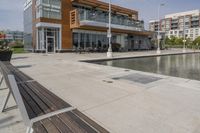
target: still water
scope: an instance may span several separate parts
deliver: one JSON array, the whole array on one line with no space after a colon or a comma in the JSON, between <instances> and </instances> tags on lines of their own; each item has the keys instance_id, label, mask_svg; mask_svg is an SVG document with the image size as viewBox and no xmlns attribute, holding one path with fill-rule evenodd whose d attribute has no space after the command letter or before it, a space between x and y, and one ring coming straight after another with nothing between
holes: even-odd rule
<instances>
[{"instance_id":1,"label":"still water","mask_svg":"<svg viewBox=\"0 0 200 133\"><path fill-rule=\"evenodd\" d=\"M197 54L193 54L173 55L164 56L152 57L137 58L127 59L123 59L108 61L96 62L96 64L107 65L117 67L130 69L147 72L155 73L165 75L190 79L200 80L200 53L195 53Z\"/></svg>"}]
</instances>

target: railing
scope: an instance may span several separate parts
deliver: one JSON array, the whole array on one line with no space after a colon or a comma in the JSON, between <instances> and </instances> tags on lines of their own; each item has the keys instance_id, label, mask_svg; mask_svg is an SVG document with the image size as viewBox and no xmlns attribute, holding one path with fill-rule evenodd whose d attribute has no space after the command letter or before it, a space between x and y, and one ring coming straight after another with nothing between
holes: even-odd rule
<instances>
[{"instance_id":1,"label":"railing","mask_svg":"<svg viewBox=\"0 0 200 133\"><path fill-rule=\"evenodd\" d=\"M194 17L190 20L193 21L199 21L199 17Z\"/></svg>"},{"instance_id":2,"label":"railing","mask_svg":"<svg viewBox=\"0 0 200 133\"><path fill-rule=\"evenodd\" d=\"M171 23L178 23L180 21L176 20L172 20Z\"/></svg>"},{"instance_id":3,"label":"railing","mask_svg":"<svg viewBox=\"0 0 200 133\"><path fill-rule=\"evenodd\" d=\"M103 11L92 10L82 9L76 9L75 8L76 12L78 18L77 19L80 23L84 21L88 21L92 22L103 23L107 24L108 22L108 13ZM118 25L120 26L133 28L137 29L144 30L144 22L142 21L135 20L127 16L123 15L112 14L112 22L110 22L114 25ZM71 11L71 18L73 18L74 14L73 15Z\"/></svg>"}]
</instances>

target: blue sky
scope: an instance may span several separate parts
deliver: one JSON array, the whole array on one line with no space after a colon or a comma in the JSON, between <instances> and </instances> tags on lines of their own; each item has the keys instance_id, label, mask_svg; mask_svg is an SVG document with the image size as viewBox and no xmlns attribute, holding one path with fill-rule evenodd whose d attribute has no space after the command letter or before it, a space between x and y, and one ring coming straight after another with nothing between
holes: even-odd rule
<instances>
[{"instance_id":1,"label":"blue sky","mask_svg":"<svg viewBox=\"0 0 200 133\"><path fill-rule=\"evenodd\" d=\"M200 0L112 0L112 3L115 4L133 9L140 11L139 12L140 19L144 19L147 28L148 21L151 19L157 19L157 10L159 3L165 3L165 6L161 8L161 16L164 16L165 14L178 12L196 9L200 9ZM0 0L0 30L4 29L19 30L23 30L23 4L26 0ZM104 1L109 1L107 0L101 0Z\"/></svg>"}]
</instances>

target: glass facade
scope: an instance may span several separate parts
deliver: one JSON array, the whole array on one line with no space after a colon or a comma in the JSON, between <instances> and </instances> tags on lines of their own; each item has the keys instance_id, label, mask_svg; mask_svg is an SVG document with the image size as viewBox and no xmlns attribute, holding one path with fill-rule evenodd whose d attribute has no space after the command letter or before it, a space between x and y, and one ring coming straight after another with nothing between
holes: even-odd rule
<instances>
[{"instance_id":1,"label":"glass facade","mask_svg":"<svg viewBox=\"0 0 200 133\"><path fill-rule=\"evenodd\" d=\"M27 7L24 11L24 49L26 50L30 50L34 49L32 47L32 6L27 6Z\"/></svg>"},{"instance_id":2,"label":"glass facade","mask_svg":"<svg viewBox=\"0 0 200 133\"><path fill-rule=\"evenodd\" d=\"M61 19L61 0L37 0L36 3L36 18L44 17L45 18L57 19Z\"/></svg>"},{"instance_id":3,"label":"glass facade","mask_svg":"<svg viewBox=\"0 0 200 133\"><path fill-rule=\"evenodd\" d=\"M83 30L73 30L73 45L74 49L91 49L95 50L96 49L102 51L107 51L108 47L108 41L107 34L106 32L102 32ZM119 44L120 46L120 50L123 51L129 51L143 49L151 49L151 46L150 41L148 37L134 35L122 34L116 33L112 35L112 44Z\"/></svg>"},{"instance_id":4,"label":"glass facade","mask_svg":"<svg viewBox=\"0 0 200 133\"><path fill-rule=\"evenodd\" d=\"M101 48L99 49L107 48L108 46L108 42L107 33L103 32L87 31L82 30L78 31L78 30L74 32L73 33L73 43L75 48L83 48L81 49L90 48ZM112 43L117 43L116 36L118 35L113 35L112 39Z\"/></svg>"},{"instance_id":5,"label":"glass facade","mask_svg":"<svg viewBox=\"0 0 200 133\"><path fill-rule=\"evenodd\" d=\"M78 10L79 14L79 20L81 21L85 20L98 22L107 23L108 23L108 14L109 16L108 12L96 9L90 8L74 5L74 7ZM110 23L117 25L127 26L132 27L139 28L143 30L144 30L144 23L143 21L135 20L129 16L127 15L116 14L112 13L112 22Z\"/></svg>"},{"instance_id":6,"label":"glass facade","mask_svg":"<svg viewBox=\"0 0 200 133\"><path fill-rule=\"evenodd\" d=\"M60 37L60 32L59 28L53 28L39 27L37 31L37 50L39 51L54 52L61 49L60 40L61 42Z\"/></svg>"},{"instance_id":7,"label":"glass facade","mask_svg":"<svg viewBox=\"0 0 200 133\"><path fill-rule=\"evenodd\" d=\"M102 32L96 32L80 31L76 31L74 32L73 33L73 44L74 48L80 48L82 49L91 48L93 49L98 48L100 49L107 48L108 44L108 39L106 33Z\"/></svg>"}]
</instances>

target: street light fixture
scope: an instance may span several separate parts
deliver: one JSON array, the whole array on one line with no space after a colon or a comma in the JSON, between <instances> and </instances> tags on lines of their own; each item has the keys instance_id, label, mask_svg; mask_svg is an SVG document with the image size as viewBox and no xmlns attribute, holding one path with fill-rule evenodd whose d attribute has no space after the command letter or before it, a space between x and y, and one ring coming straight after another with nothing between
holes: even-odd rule
<instances>
[{"instance_id":1,"label":"street light fixture","mask_svg":"<svg viewBox=\"0 0 200 133\"><path fill-rule=\"evenodd\" d=\"M163 3L161 4L159 4L158 9L158 33L157 37L158 43L157 54L161 54L160 45L160 41L161 37L160 32L160 10L161 6L162 6L166 5Z\"/></svg>"},{"instance_id":2,"label":"street light fixture","mask_svg":"<svg viewBox=\"0 0 200 133\"><path fill-rule=\"evenodd\" d=\"M109 0L109 23L108 27L109 27L108 31L107 36L109 40L109 46L108 50L107 55L108 58L112 58L113 57L112 48L111 40L112 36L111 31L111 0Z\"/></svg>"}]
</instances>

